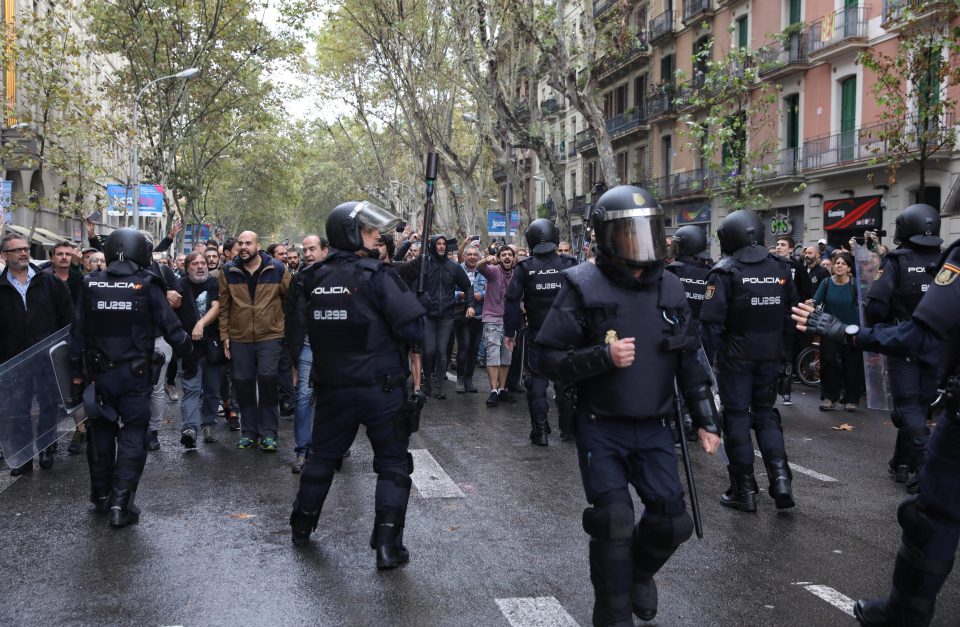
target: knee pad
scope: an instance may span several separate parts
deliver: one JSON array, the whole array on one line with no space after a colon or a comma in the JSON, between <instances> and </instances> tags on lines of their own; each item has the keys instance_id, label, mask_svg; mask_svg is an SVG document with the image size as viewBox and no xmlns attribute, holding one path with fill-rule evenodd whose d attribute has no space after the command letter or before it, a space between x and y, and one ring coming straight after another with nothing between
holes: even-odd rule
<instances>
[{"instance_id":1,"label":"knee pad","mask_svg":"<svg viewBox=\"0 0 960 627\"><path fill-rule=\"evenodd\" d=\"M687 512L683 511L681 515L669 517L660 515L644 515L636 527L637 536L647 543L663 548L675 549L691 537L694 530L693 521Z\"/></svg>"},{"instance_id":2,"label":"knee pad","mask_svg":"<svg viewBox=\"0 0 960 627\"><path fill-rule=\"evenodd\" d=\"M409 475L405 473L392 470L384 470L377 473L377 481L393 482L397 486L405 489L409 491L412 485L412 481Z\"/></svg>"},{"instance_id":3,"label":"knee pad","mask_svg":"<svg viewBox=\"0 0 960 627\"><path fill-rule=\"evenodd\" d=\"M270 375L266 376L257 376L257 384L259 392L260 406L270 407L279 403L279 392L278 377Z\"/></svg>"},{"instance_id":4,"label":"knee pad","mask_svg":"<svg viewBox=\"0 0 960 627\"><path fill-rule=\"evenodd\" d=\"M313 486L329 486L332 482L335 473L335 469L323 466L320 466L308 463L303 467L300 482L302 484Z\"/></svg>"},{"instance_id":5,"label":"knee pad","mask_svg":"<svg viewBox=\"0 0 960 627\"><path fill-rule=\"evenodd\" d=\"M414 470L414 462L412 454L408 452L406 455L405 466L407 475L411 474ZM374 472L379 475L383 471L388 470L382 466L379 459L375 457L372 464Z\"/></svg>"},{"instance_id":6,"label":"knee pad","mask_svg":"<svg viewBox=\"0 0 960 627\"><path fill-rule=\"evenodd\" d=\"M320 513L319 509L308 512L302 510L300 506L299 499L293 502L293 510L290 517L290 525L296 531L302 533L311 533L316 529L319 519Z\"/></svg>"},{"instance_id":7,"label":"knee pad","mask_svg":"<svg viewBox=\"0 0 960 627\"><path fill-rule=\"evenodd\" d=\"M916 544L922 544L926 542L932 530L932 525L927 515L921 508L917 496L913 496L902 502L897 511L898 522L903 530L904 535Z\"/></svg>"},{"instance_id":8,"label":"knee pad","mask_svg":"<svg viewBox=\"0 0 960 627\"><path fill-rule=\"evenodd\" d=\"M585 509L583 513L583 528L591 537L600 540L624 540L632 537L635 519L632 504L627 489L615 490L616 494L608 493L604 495L607 499L598 499L594 506Z\"/></svg>"}]
</instances>

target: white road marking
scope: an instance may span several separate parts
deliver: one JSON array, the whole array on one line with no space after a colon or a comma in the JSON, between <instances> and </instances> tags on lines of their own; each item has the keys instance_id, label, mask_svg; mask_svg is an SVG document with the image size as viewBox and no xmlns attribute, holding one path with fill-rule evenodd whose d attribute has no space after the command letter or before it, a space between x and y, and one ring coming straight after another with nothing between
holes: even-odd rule
<instances>
[{"instance_id":1,"label":"white road marking","mask_svg":"<svg viewBox=\"0 0 960 627\"><path fill-rule=\"evenodd\" d=\"M792 471L817 479L824 482L837 482L837 479L791 462L788 463ZM762 457L760 451L755 450L755 455L758 459Z\"/></svg>"},{"instance_id":2,"label":"white road marking","mask_svg":"<svg viewBox=\"0 0 960 627\"><path fill-rule=\"evenodd\" d=\"M813 584L809 584L806 582L798 582L794 585L802 585L806 590L849 615L849 616L854 617L853 609L854 605L854 601L836 590L828 586Z\"/></svg>"},{"instance_id":3,"label":"white road marking","mask_svg":"<svg viewBox=\"0 0 960 627\"><path fill-rule=\"evenodd\" d=\"M546 597L512 598L497 599L495 600L501 611L513 627L578 627L578 623L567 613L555 597L550 596Z\"/></svg>"},{"instance_id":4,"label":"white road marking","mask_svg":"<svg viewBox=\"0 0 960 627\"><path fill-rule=\"evenodd\" d=\"M414 470L411 477L420 495L425 498L463 498L464 494L461 490L451 479L427 450L423 449L410 450L414 460Z\"/></svg>"}]
</instances>

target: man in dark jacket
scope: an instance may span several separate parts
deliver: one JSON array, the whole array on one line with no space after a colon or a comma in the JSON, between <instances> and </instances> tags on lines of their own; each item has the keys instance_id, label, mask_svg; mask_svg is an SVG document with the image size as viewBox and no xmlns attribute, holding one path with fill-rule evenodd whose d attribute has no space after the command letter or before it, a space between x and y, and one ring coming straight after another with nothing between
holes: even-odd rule
<instances>
[{"instance_id":1,"label":"man in dark jacket","mask_svg":"<svg viewBox=\"0 0 960 627\"><path fill-rule=\"evenodd\" d=\"M0 277L0 320L4 321L0 329L0 363L4 363L69 324L72 318L72 299L66 284L54 274L41 272L29 262L29 246L23 238L14 235L4 237L0 246L6 266ZM34 395L39 403L37 434L41 450L39 457L41 468L49 468L53 466L54 441L56 437L57 394L52 378L29 377L11 387L12 403L8 401L5 406L16 408L13 422L16 441L27 445L33 438L30 414ZM33 469L32 461L12 470L11 474L15 477Z\"/></svg>"},{"instance_id":2,"label":"man in dark jacket","mask_svg":"<svg viewBox=\"0 0 960 627\"><path fill-rule=\"evenodd\" d=\"M443 388L446 377L446 350L454 324L455 291L462 291L464 303L474 302L474 296L472 284L466 273L458 263L447 258L447 237L439 233L428 240L428 252L407 263L395 265L399 274L408 284L416 285L422 263L426 263L425 293L419 298L426 309L423 350L424 389L438 399L445 399ZM472 318L475 314L473 307L467 307L466 318Z\"/></svg>"}]
</instances>

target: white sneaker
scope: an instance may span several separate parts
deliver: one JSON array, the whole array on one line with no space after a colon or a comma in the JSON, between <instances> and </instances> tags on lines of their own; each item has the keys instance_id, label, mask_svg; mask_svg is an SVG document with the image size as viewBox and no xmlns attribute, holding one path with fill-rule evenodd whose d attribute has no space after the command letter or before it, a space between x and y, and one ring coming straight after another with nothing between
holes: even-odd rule
<instances>
[{"instance_id":1,"label":"white sneaker","mask_svg":"<svg viewBox=\"0 0 960 627\"><path fill-rule=\"evenodd\" d=\"M178 402L180 399L175 386L167 384L165 387L165 392L169 402Z\"/></svg>"}]
</instances>

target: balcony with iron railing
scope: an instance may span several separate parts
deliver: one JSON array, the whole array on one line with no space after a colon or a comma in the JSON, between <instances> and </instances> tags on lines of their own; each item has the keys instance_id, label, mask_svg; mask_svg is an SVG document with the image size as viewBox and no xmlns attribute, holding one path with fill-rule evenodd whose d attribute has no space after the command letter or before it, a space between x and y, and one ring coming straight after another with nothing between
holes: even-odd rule
<instances>
[{"instance_id":1,"label":"balcony with iron railing","mask_svg":"<svg viewBox=\"0 0 960 627\"><path fill-rule=\"evenodd\" d=\"M664 118L671 117L676 115L675 95L676 89L673 84L668 83L650 94L647 99L646 104L646 110L647 120L652 121L659 118Z\"/></svg>"},{"instance_id":2,"label":"balcony with iron railing","mask_svg":"<svg viewBox=\"0 0 960 627\"><path fill-rule=\"evenodd\" d=\"M598 0L594 3L593 16L595 19L600 17L609 10L618 4L618 0Z\"/></svg>"},{"instance_id":3,"label":"balcony with iron railing","mask_svg":"<svg viewBox=\"0 0 960 627\"><path fill-rule=\"evenodd\" d=\"M844 8L828 14L811 24L807 32L807 53L811 61L820 61L836 55L863 48L867 46L868 17L869 7L863 6Z\"/></svg>"},{"instance_id":4,"label":"balcony with iron railing","mask_svg":"<svg viewBox=\"0 0 960 627\"><path fill-rule=\"evenodd\" d=\"M589 149L594 147L596 143L595 137L592 129L586 129L577 133L575 139L576 150L579 154Z\"/></svg>"},{"instance_id":5,"label":"balcony with iron railing","mask_svg":"<svg viewBox=\"0 0 960 627\"><path fill-rule=\"evenodd\" d=\"M660 199L672 199L705 197L711 185L711 170L697 169L696 170L674 173L652 180L655 195Z\"/></svg>"},{"instance_id":6,"label":"balcony with iron railing","mask_svg":"<svg viewBox=\"0 0 960 627\"><path fill-rule=\"evenodd\" d=\"M626 47L605 58L599 68L599 82L602 83L619 78L624 72L635 68L635 60L650 54L650 49L648 41L648 33L641 29L625 43Z\"/></svg>"},{"instance_id":7,"label":"balcony with iron railing","mask_svg":"<svg viewBox=\"0 0 960 627\"><path fill-rule=\"evenodd\" d=\"M645 122L643 107L630 107L622 113L605 120L606 129L611 139L617 139L636 129L640 128ZM581 153L594 147L596 143L594 134L592 130L588 129L577 133L576 139L576 150Z\"/></svg>"},{"instance_id":8,"label":"balcony with iron railing","mask_svg":"<svg viewBox=\"0 0 960 627\"><path fill-rule=\"evenodd\" d=\"M921 22L940 13L944 10L950 8L953 3L946 0L883 0L881 26L886 30L897 30L906 24L908 17Z\"/></svg>"},{"instance_id":9,"label":"balcony with iron railing","mask_svg":"<svg viewBox=\"0 0 960 627\"><path fill-rule=\"evenodd\" d=\"M556 97L551 97L541 101L540 106L541 113L545 115L552 115L560 111L560 105Z\"/></svg>"},{"instance_id":10,"label":"balcony with iron railing","mask_svg":"<svg viewBox=\"0 0 960 627\"><path fill-rule=\"evenodd\" d=\"M672 10L668 10L656 16L650 21L649 36L650 43L653 44L664 38L674 36L674 16Z\"/></svg>"},{"instance_id":11,"label":"balcony with iron railing","mask_svg":"<svg viewBox=\"0 0 960 627\"><path fill-rule=\"evenodd\" d=\"M807 56L806 36L802 33L792 33L784 39L773 42L755 52L755 58L758 65L759 75L766 79L773 80L784 77L796 71L804 69L810 66Z\"/></svg>"},{"instance_id":12,"label":"balcony with iron railing","mask_svg":"<svg viewBox=\"0 0 960 627\"><path fill-rule=\"evenodd\" d=\"M783 148L775 151L763 158L759 166L755 168L754 178L763 181L773 181L786 178L799 177L801 173L801 150L798 146L791 148Z\"/></svg>"},{"instance_id":13,"label":"balcony with iron railing","mask_svg":"<svg viewBox=\"0 0 960 627\"><path fill-rule=\"evenodd\" d=\"M809 140L804 143L802 164L804 172L855 164L882 158L891 150L891 139L900 147L916 152L923 148L929 153L937 149L953 149L960 139L953 112L946 112L938 119L923 119L913 116L906 120L906 124L893 126L885 123L878 123L849 131L843 131Z\"/></svg>"},{"instance_id":14,"label":"balcony with iron railing","mask_svg":"<svg viewBox=\"0 0 960 627\"><path fill-rule=\"evenodd\" d=\"M689 27L694 25L705 19L714 15L713 0L684 0L683 7L683 16L682 20L685 26Z\"/></svg>"},{"instance_id":15,"label":"balcony with iron railing","mask_svg":"<svg viewBox=\"0 0 960 627\"><path fill-rule=\"evenodd\" d=\"M674 101L676 108L680 109L691 105L697 93L704 89L706 80L706 74L700 70L695 70L693 78L678 85L676 89L676 93Z\"/></svg>"}]
</instances>

